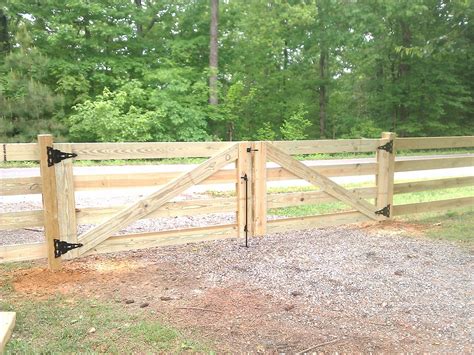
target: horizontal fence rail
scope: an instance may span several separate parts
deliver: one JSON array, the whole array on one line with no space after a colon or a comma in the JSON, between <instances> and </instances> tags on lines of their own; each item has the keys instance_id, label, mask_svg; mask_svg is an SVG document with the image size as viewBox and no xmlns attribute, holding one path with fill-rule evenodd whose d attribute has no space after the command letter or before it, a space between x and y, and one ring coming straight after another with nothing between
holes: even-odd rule
<instances>
[{"instance_id":1,"label":"horizontal fence rail","mask_svg":"<svg viewBox=\"0 0 474 355\"><path fill-rule=\"evenodd\" d=\"M248 236L252 237L265 234L364 222L373 219L350 206L342 212L288 218L268 219L268 210L341 202L337 195L350 196L364 205L371 204L378 213L386 213L382 220L404 215L469 207L474 206L474 196L405 204L393 204L393 196L434 190L474 186L474 176L440 178L417 181L394 182L394 174L416 171L473 167L474 154L448 154L444 156L396 157L397 150L418 150L464 148L474 148L474 136L448 137L398 138L391 133L384 133L380 139L321 140L256 142L226 142L90 143L53 143L54 148L78 155L73 159L67 160L55 166L57 190L59 238L78 243L77 225L98 225L120 213L129 206L88 207L80 208L75 205L75 192L105 189L160 188L180 179L198 165L192 164L163 172L74 174L73 165L74 160L101 160L209 158L237 144L239 151L237 160L229 166L220 165L213 174L198 181L195 185L235 184L236 190L220 197L171 200L139 219L166 218L223 213L235 213L237 223L230 224L111 236L82 254L87 255L201 241ZM308 191L275 193L267 191L267 182L302 180L295 172L267 160L266 149L272 147L290 156L302 156L316 154L355 153L375 153L375 158L304 161L306 173L329 178L373 176L375 186L351 188L344 187L336 194L317 188ZM45 210L37 209L25 211L0 212L0 231L39 227L38 231L47 224ZM29 260L47 258L51 251L50 242L13 245L0 245L0 262ZM29 176L16 178L0 177L0 196L6 196L43 194L44 176ZM3 144L3 161L37 161L45 158L37 143ZM73 251L65 257L80 255Z\"/></svg>"}]
</instances>

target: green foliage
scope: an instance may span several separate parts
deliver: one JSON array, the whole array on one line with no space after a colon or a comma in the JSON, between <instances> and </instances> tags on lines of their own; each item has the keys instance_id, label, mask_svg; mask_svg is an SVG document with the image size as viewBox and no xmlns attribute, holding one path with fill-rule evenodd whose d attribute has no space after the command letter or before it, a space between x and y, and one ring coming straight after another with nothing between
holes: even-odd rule
<instances>
[{"instance_id":1,"label":"green foliage","mask_svg":"<svg viewBox=\"0 0 474 355\"><path fill-rule=\"evenodd\" d=\"M469 1L418 0L414 1L325 0L293 1L221 1L219 19L219 103L218 107L208 105L209 45L209 1L106 0L102 1L50 1L7 0L0 9L0 141L32 141L37 133L48 131L68 140L144 140L273 139L319 138L319 120L325 117L324 135L331 138L362 137L380 137L380 131L394 131L401 136L458 135L474 134L472 119L474 112L474 55L472 18L474 10ZM306 113L297 119L291 117L302 108ZM306 130L301 127L310 123Z\"/></svg>"},{"instance_id":2,"label":"green foliage","mask_svg":"<svg viewBox=\"0 0 474 355\"><path fill-rule=\"evenodd\" d=\"M282 136L284 140L305 140L308 136L308 130L311 126L311 122L303 117L308 113L301 105L298 110L291 115L288 119L286 119L280 129Z\"/></svg>"}]
</instances>

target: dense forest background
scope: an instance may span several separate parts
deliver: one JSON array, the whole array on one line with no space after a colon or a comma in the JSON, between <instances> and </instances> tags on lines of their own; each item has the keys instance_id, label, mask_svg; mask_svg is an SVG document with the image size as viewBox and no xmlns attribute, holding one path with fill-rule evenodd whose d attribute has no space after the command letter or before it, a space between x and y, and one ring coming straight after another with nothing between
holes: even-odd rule
<instances>
[{"instance_id":1,"label":"dense forest background","mask_svg":"<svg viewBox=\"0 0 474 355\"><path fill-rule=\"evenodd\" d=\"M402 136L457 135L473 134L474 32L472 24L473 4L468 0L152 0L0 0L0 142L31 142L38 133L51 132L60 140L83 141L168 141L379 137L381 131L393 131Z\"/></svg>"}]
</instances>

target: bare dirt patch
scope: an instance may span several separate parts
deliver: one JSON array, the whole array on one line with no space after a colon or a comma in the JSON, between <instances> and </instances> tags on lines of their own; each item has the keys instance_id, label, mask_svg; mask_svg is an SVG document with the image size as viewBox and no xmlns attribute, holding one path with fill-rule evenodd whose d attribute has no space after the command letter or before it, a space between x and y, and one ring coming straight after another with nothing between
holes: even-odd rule
<instances>
[{"instance_id":1,"label":"bare dirt patch","mask_svg":"<svg viewBox=\"0 0 474 355\"><path fill-rule=\"evenodd\" d=\"M241 240L232 239L84 258L65 262L63 271L53 274L41 267L9 272L19 297L46 297L59 292L71 297L93 297L122 304L129 310L145 308L151 317L160 317L193 336L213 342L218 351L299 352L316 346L315 351L412 352L472 352L474 348L472 335L473 255L467 250L446 242L437 242L385 232L375 233L353 228L331 228L275 235L252 239L249 248L243 248Z\"/></svg>"}]
</instances>

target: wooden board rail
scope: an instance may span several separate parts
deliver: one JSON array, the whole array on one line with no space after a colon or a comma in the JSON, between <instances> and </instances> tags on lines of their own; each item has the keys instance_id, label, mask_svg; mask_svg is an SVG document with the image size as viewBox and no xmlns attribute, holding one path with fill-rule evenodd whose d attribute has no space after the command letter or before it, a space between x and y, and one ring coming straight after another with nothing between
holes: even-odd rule
<instances>
[{"instance_id":1,"label":"wooden board rail","mask_svg":"<svg viewBox=\"0 0 474 355\"><path fill-rule=\"evenodd\" d=\"M398 150L411 150L432 149L455 148L470 148L474 147L474 136L453 136L451 137L423 137L401 138L396 138L396 145Z\"/></svg>"}]
</instances>

